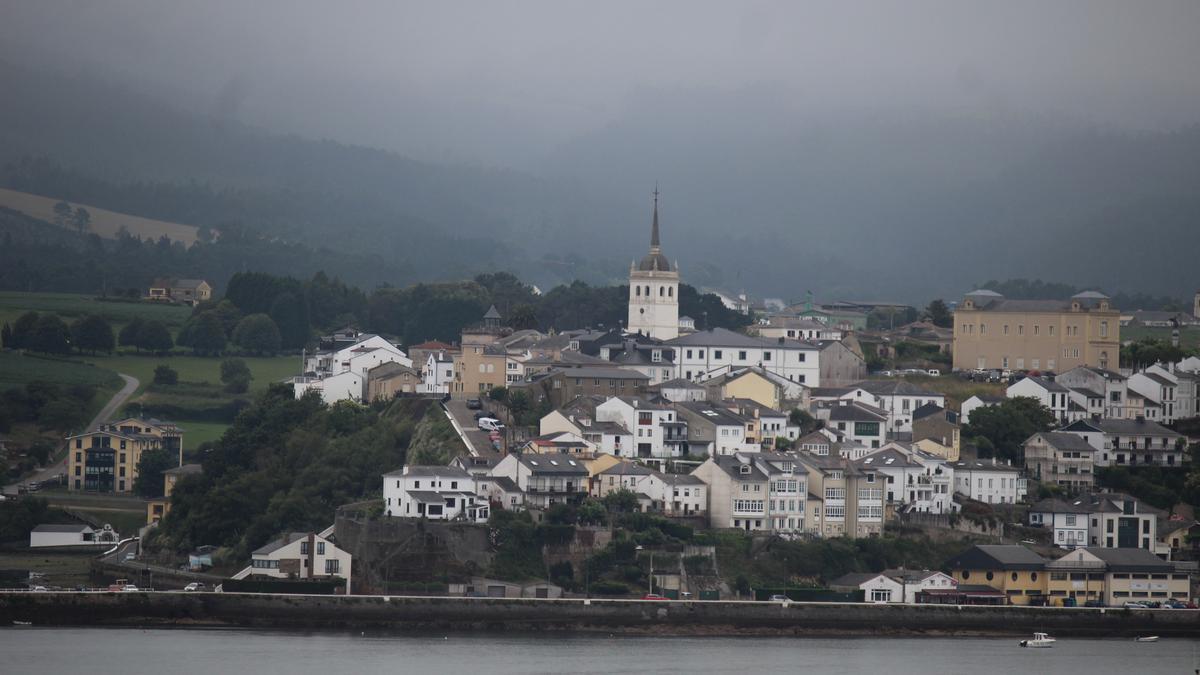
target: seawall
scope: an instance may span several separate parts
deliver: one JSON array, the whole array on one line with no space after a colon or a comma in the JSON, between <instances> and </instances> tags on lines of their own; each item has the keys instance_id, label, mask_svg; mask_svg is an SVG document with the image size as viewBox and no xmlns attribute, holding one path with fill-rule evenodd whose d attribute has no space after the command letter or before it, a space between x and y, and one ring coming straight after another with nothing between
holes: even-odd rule
<instances>
[{"instance_id":1,"label":"seawall","mask_svg":"<svg viewBox=\"0 0 1200 675\"><path fill-rule=\"evenodd\" d=\"M488 630L555 631L697 635L894 634L1028 635L1036 630L1064 636L1123 636L1148 635L1200 637L1200 610L1148 610L930 605L887 605L824 603L781 603L718 601L556 600L378 596L340 596L159 592L151 593L0 593L0 624L29 621L36 625L144 626L151 625L317 629L362 629L462 631Z\"/></svg>"}]
</instances>

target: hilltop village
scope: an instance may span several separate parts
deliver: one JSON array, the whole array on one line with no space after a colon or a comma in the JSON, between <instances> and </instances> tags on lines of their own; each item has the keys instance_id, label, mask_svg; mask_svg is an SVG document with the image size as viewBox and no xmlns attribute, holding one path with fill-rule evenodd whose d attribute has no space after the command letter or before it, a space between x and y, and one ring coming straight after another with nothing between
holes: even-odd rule
<instances>
[{"instance_id":1,"label":"hilltop village","mask_svg":"<svg viewBox=\"0 0 1200 675\"><path fill-rule=\"evenodd\" d=\"M743 331L711 326L705 317L680 314L682 267L664 253L656 193L647 253L629 265L627 315L621 325L518 329L496 306L461 328L459 340L404 343L348 326L305 346L296 373L244 412L214 448L185 462L186 424L139 416L118 416L66 439L65 490L83 494L131 496L138 481L162 481L161 495L144 500L147 520L135 539L94 523L40 523L29 534L32 549L91 547L105 551L96 570L130 587L154 583L202 589L555 597L569 596L945 603L1191 607L1200 528L1187 501L1161 489L1184 490L1200 436L1200 357L1122 362L1122 327L1200 325L1200 293L1192 313L1121 312L1105 294L1089 290L1056 300L1017 300L979 289L906 322L903 306L884 303L749 302L743 294L716 293L726 308L751 317ZM373 476L367 485L343 485L333 521L271 502L272 518L287 531L253 531L264 543L248 550L223 545L211 520L236 512L237 472L257 467L248 448L273 446L306 433L347 439L344 462ZM366 461L351 448L386 424L405 424L403 461L383 450ZM150 298L205 303L213 289L201 280L164 280L149 291ZM164 451L171 461L160 477L139 476L147 451ZM291 427L280 413L318 421L320 426ZM303 473L306 465L281 462L269 471Z\"/></svg>"}]
</instances>

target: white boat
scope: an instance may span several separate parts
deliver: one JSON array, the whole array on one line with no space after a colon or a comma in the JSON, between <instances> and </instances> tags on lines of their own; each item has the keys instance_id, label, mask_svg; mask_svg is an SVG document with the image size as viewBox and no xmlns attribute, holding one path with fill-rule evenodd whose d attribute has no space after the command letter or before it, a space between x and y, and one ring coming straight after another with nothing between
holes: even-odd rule
<instances>
[{"instance_id":1,"label":"white boat","mask_svg":"<svg viewBox=\"0 0 1200 675\"><path fill-rule=\"evenodd\" d=\"M1021 647L1036 648L1048 648L1053 646L1056 640L1045 633L1037 632L1032 639L1021 640L1019 643Z\"/></svg>"},{"instance_id":2,"label":"white boat","mask_svg":"<svg viewBox=\"0 0 1200 675\"><path fill-rule=\"evenodd\" d=\"M1157 642L1160 638L1157 636L1143 636L1145 637L1139 637L1135 638L1135 642Z\"/></svg>"}]
</instances>

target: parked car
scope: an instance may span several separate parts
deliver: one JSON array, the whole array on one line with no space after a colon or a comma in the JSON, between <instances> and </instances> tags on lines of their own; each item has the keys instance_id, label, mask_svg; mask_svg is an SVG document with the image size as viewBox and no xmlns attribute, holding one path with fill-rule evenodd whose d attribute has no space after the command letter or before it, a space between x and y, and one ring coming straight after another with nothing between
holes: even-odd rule
<instances>
[{"instance_id":1,"label":"parked car","mask_svg":"<svg viewBox=\"0 0 1200 675\"><path fill-rule=\"evenodd\" d=\"M135 585L130 584L126 584L121 590L123 592L139 592L139 588Z\"/></svg>"},{"instance_id":2,"label":"parked car","mask_svg":"<svg viewBox=\"0 0 1200 675\"><path fill-rule=\"evenodd\" d=\"M1094 599L1093 600L1089 600L1084 603L1084 607L1088 607L1101 608L1106 606L1104 602L1100 600Z\"/></svg>"},{"instance_id":3,"label":"parked car","mask_svg":"<svg viewBox=\"0 0 1200 675\"><path fill-rule=\"evenodd\" d=\"M135 561L137 556L136 553L131 551L126 553L124 557L124 561Z\"/></svg>"},{"instance_id":4,"label":"parked car","mask_svg":"<svg viewBox=\"0 0 1200 675\"><path fill-rule=\"evenodd\" d=\"M775 595L771 595L768 599L769 602L789 602L790 600L786 595L776 594Z\"/></svg>"},{"instance_id":5,"label":"parked car","mask_svg":"<svg viewBox=\"0 0 1200 675\"><path fill-rule=\"evenodd\" d=\"M939 369L929 369L925 371L927 375L935 377L940 377L941 373Z\"/></svg>"},{"instance_id":6,"label":"parked car","mask_svg":"<svg viewBox=\"0 0 1200 675\"><path fill-rule=\"evenodd\" d=\"M1123 608L1132 609L1147 609L1149 608L1145 603L1128 601L1123 604Z\"/></svg>"},{"instance_id":7,"label":"parked car","mask_svg":"<svg viewBox=\"0 0 1200 675\"><path fill-rule=\"evenodd\" d=\"M472 399L467 399L466 404L467 408L473 410L480 410L482 407L482 403L480 399L476 398L470 398Z\"/></svg>"},{"instance_id":8,"label":"parked car","mask_svg":"<svg viewBox=\"0 0 1200 675\"><path fill-rule=\"evenodd\" d=\"M36 585L29 588L31 592L48 592L48 589L44 586L40 585Z\"/></svg>"},{"instance_id":9,"label":"parked car","mask_svg":"<svg viewBox=\"0 0 1200 675\"><path fill-rule=\"evenodd\" d=\"M185 586L183 590L186 592L200 592L208 590L206 584L199 582L192 582Z\"/></svg>"},{"instance_id":10,"label":"parked car","mask_svg":"<svg viewBox=\"0 0 1200 675\"><path fill-rule=\"evenodd\" d=\"M481 419L490 415L486 412L482 411L476 411L474 414L474 418L477 422Z\"/></svg>"},{"instance_id":11,"label":"parked car","mask_svg":"<svg viewBox=\"0 0 1200 675\"><path fill-rule=\"evenodd\" d=\"M664 601L669 599L662 595L651 593L649 593L642 596L641 600L654 601Z\"/></svg>"}]
</instances>

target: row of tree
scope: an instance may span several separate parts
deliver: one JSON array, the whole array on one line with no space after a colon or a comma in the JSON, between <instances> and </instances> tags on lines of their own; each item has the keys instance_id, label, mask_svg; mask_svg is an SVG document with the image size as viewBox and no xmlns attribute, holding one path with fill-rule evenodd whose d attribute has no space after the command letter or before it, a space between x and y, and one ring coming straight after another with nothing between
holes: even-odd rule
<instances>
[{"instance_id":1,"label":"row of tree","mask_svg":"<svg viewBox=\"0 0 1200 675\"><path fill-rule=\"evenodd\" d=\"M19 317L11 326L6 322L0 329L0 345L12 349L22 349L49 354L68 354L73 350L95 354L99 352L111 353L115 347L115 340L111 325L100 316L90 315L77 319L69 325L56 315L27 312Z\"/></svg>"}]
</instances>

